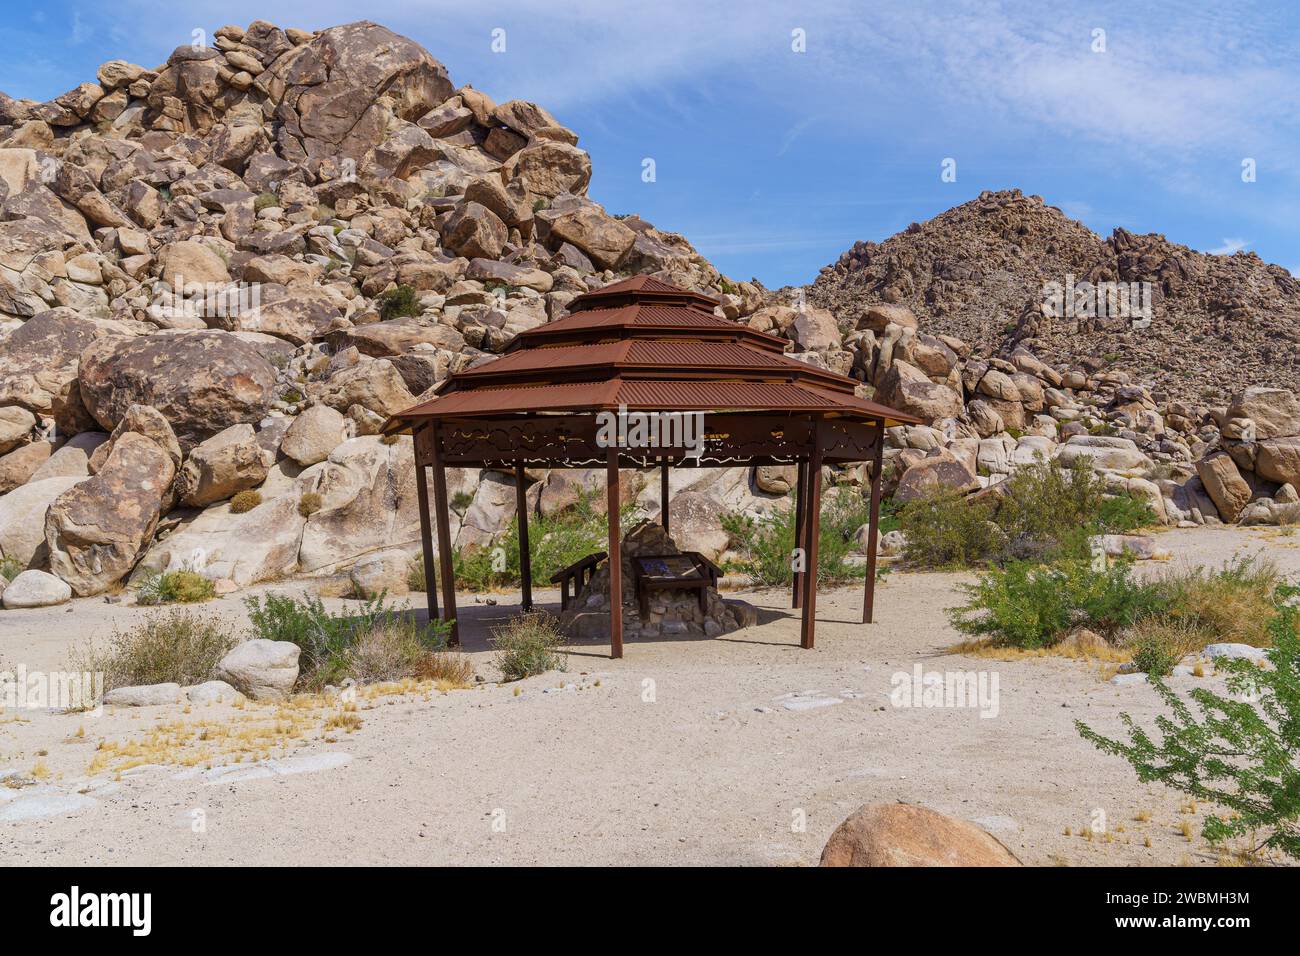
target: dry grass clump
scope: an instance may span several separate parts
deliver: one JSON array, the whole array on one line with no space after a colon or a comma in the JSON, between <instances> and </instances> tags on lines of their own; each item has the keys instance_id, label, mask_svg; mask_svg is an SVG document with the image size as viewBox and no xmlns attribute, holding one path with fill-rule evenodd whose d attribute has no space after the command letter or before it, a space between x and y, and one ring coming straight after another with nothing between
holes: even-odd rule
<instances>
[{"instance_id":1,"label":"dry grass clump","mask_svg":"<svg viewBox=\"0 0 1300 956\"><path fill-rule=\"evenodd\" d=\"M313 514L320 510L323 504L323 498L319 493L313 492L306 492L301 496L298 507L299 514L305 518L309 517Z\"/></svg>"},{"instance_id":2,"label":"dry grass clump","mask_svg":"<svg viewBox=\"0 0 1300 956\"><path fill-rule=\"evenodd\" d=\"M250 489L238 493L232 497L230 505L230 513L239 514L249 512L262 503L262 496L260 492Z\"/></svg>"},{"instance_id":3,"label":"dry grass clump","mask_svg":"<svg viewBox=\"0 0 1300 956\"><path fill-rule=\"evenodd\" d=\"M566 656L558 649L564 644L564 637L553 617L543 612L531 612L513 617L504 625L496 629L491 642L498 651L494 660L506 681L518 680L551 670L565 670L567 666Z\"/></svg>"},{"instance_id":4,"label":"dry grass clump","mask_svg":"<svg viewBox=\"0 0 1300 956\"><path fill-rule=\"evenodd\" d=\"M467 656L430 646L421 636L415 626L401 619L395 619L378 625L360 634L356 640L345 652L344 668L347 674L361 683L394 681L409 677L424 679L459 687L468 686L473 680L473 667Z\"/></svg>"},{"instance_id":5,"label":"dry grass clump","mask_svg":"<svg viewBox=\"0 0 1300 956\"><path fill-rule=\"evenodd\" d=\"M1232 560L1219 569L1192 568L1166 574L1158 584L1169 606L1169 618L1199 635L1199 646L1191 649L1199 650L1209 643L1222 642L1243 643L1258 647L1270 646L1268 625L1274 614L1273 596L1278 585L1284 583L1283 576L1271 561L1252 558Z\"/></svg>"},{"instance_id":6,"label":"dry grass clump","mask_svg":"<svg viewBox=\"0 0 1300 956\"><path fill-rule=\"evenodd\" d=\"M103 689L171 682L186 686L210 680L218 663L238 642L238 637L217 618L185 609L174 609L166 612L153 612L127 629L115 629L106 646L98 647L91 641L72 653L69 669L75 672L103 672Z\"/></svg>"}]
</instances>

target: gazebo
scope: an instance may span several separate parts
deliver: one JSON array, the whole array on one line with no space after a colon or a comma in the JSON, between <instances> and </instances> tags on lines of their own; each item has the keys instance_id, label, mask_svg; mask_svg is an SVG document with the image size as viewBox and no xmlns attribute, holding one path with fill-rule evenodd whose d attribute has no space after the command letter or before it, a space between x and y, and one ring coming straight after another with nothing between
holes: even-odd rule
<instances>
[{"instance_id":1,"label":"gazebo","mask_svg":"<svg viewBox=\"0 0 1300 956\"><path fill-rule=\"evenodd\" d=\"M795 574L791 606L802 610L801 647L814 647L819 526L823 464L872 461L863 622L872 621L884 428L921 420L856 395L857 381L784 355L788 341L714 315L716 300L643 274L576 297L565 317L521 333L500 358L450 376L436 387L434 397L398 414L385 424L384 433L413 432L429 619L439 616L437 578L442 590L441 618L451 624L450 642L458 642L446 467L482 467L516 474L522 601L526 611L532 607L525 469L606 467L611 657L623 655L619 468L660 469L660 521L669 530L669 468L796 465L796 539L804 571ZM425 468L432 469L434 510L432 522ZM438 570L436 577L431 525L436 525Z\"/></svg>"}]
</instances>

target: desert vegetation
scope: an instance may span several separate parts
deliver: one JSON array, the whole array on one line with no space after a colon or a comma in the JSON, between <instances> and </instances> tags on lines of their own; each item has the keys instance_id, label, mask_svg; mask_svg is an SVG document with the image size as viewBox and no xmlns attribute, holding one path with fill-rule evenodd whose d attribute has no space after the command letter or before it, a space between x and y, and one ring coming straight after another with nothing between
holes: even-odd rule
<instances>
[{"instance_id":1,"label":"desert vegetation","mask_svg":"<svg viewBox=\"0 0 1300 956\"><path fill-rule=\"evenodd\" d=\"M1142 782L1154 781L1224 809L1206 816L1202 835L1213 844L1248 836L1252 853L1272 849L1300 861L1300 724L1300 637L1297 633L1297 611L1292 602L1300 593L1300 588L1283 585L1275 589L1266 628L1271 644L1266 668L1245 660L1227 660L1229 697L1202 687L1191 690L1190 704L1157 677L1152 681L1168 711L1156 720L1156 734L1149 733L1127 714L1121 715L1129 735L1127 741L1106 737L1081 721L1076 722L1077 731L1101 750L1128 760Z\"/></svg>"},{"instance_id":2,"label":"desert vegetation","mask_svg":"<svg viewBox=\"0 0 1300 956\"><path fill-rule=\"evenodd\" d=\"M554 618L542 612L533 612L515 616L493 633L492 644L496 651L494 661L506 681L515 681L551 670L565 670L567 665L565 656L559 649L565 641Z\"/></svg>"},{"instance_id":3,"label":"desert vegetation","mask_svg":"<svg viewBox=\"0 0 1300 956\"><path fill-rule=\"evenodd\" d=\"M76 672L103 673L104 691L120 687L165 683L174 683L184 686L211 680L219 662L240 640L238 634L219 618L189 609L174 608L152 612L130 627L115 629L105 644L99 645L91 641L73 652L69 670Z\"/></svg>"}]
</instances>

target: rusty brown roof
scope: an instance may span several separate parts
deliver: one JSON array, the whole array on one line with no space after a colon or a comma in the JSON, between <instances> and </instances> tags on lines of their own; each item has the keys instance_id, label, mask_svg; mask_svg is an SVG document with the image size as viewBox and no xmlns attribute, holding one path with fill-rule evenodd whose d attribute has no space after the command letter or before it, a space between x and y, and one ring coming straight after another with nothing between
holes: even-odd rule
<instances>
[{"instance_id":1,"label":"rusty brown roof","mask_svg":"<svg viewBox=\"0 0 1300 956\"><path fill-rule=\"evenodd\" d=\"M397 414L384 428L393 432L422 419L612 410L621 406L640 411L764 411L836 416L894 424L919 423L918 418L856 396L856 380L782 354L788 342L712 314L714 300L648 276L636 276L574 299L570 315L520 334L501 358L452 375L435 388L435 397Z\"/></svg>"}]
</instances>

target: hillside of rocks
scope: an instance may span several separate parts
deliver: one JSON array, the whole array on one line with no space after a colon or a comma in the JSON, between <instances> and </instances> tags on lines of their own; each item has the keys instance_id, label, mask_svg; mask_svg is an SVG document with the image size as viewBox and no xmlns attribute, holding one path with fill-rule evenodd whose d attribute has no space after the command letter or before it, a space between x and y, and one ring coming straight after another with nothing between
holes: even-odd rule
<instances>
[{"instance_id":1,"label":"hillside of rocks","mask_svg":"<svg viewBox=\"0 0 1300 956\"><path fill-rule=\"evenodd\" d=\"M1300 406L1290 389L1244 388L1230 400L1182 399L1146 379L1086 358L1063 360L1042 338L1024 337L990 356L976 326L947 325L919 302L913 272L889 271L899 301L791 308L756 283L728 281L683 239L634 216L613 217L587 195L592 165L577 136L540 105L519 98L497 104L470 86L455 86L443 66L418 44L367 21L307 33L262 22L217 29L212 47L181 46L154 68L110 60L92 80L45 104L0 95L0 598L10 608L115 592L161 570L195 569L225 591L293 575L350 577L366 590L402 591L419 538L411 438L379 436L380 425L459 369L494 360L519 332L561 317L575 296L641 272L714 296L719 315L786 338L793 357L858 378L862 392L919 415L929 424L889 431L884 474L888 493L905 502L941 485L977 493L1039 457L1087 465L1104 474L1112 491L1143 495L1167 524L1290 520L1300 474ZM724 560L731 544L719 521L727 510L760 515L788 502L792 468L681 469L673 478L672 528L694 548ZM449 474L453 546L459 551L494 544L516 516L514 475L462 468ZM528 507L543 515L564 511L604 480L602 472L529 472ZM647 516L658 513L658 482L628 473L625 489ZM1089 261L1101 243L1081 233L1058 247L1061 264ZM833 470L828 480L864 489L871 475L861 466ZM954 295L975 277L926 263ZM1277 276L1256 287L1252 310L1286 284ZM987 203L1044 208L1010 193Z\"/></svg>"},{"instance_id":2,"label":"hillside of rocks","mask_svg":"<svg viewBox=\"0 0 1300 956\"><path fill-rule=\"evenodd\" d=\"M1221 398L1253 384L1300 389L1300 281L1282 267L1266 263L1252 252L1225 256L1205 254L1171 242L1159 234L1137 235L1119 228L1104 240L1038 197L1014 190L985 193L926 222L916 223L881 243L858 242L823 270L808 293L810 301L854 322L873 304L903 304L918 316L927 332L961 337L982 357L1004 357L1022 345L1053 365L1121 369L1181 400ZM1069 275L1079 282L1150 283L1152 306L1151 325L1137 328L1121 318L1057 317L1043 314L1044 284L1066 282Z\"/></svg>"}]
</instances>

